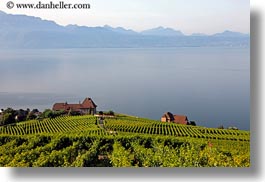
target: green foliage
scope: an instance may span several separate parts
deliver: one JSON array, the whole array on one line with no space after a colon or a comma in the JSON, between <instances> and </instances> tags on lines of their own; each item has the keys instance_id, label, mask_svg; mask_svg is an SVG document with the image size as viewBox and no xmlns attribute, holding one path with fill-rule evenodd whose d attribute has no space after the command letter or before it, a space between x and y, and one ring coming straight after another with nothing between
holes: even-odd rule
<instances>
[{"instance_id":1,"label":"green foliage","mask_svg":"<svg viewBox=\"0 0 265 182\"><path fill-rule=\"evenodd\" d=\"M36 116L34 111L30 111L32 112L29 112L26 118L26 120L32 120L37 118L37 116Z\"/></svg>"},{"instance_id":2,"label":"green foliage","mask_svg":"<svg viewBox=\"0 0 265 182\"><path fill-rule=\"evenodd\" d=\"M106 113L109 115L115 116L113 115L115 114L114 111L110 110Z\"/></svg>"},{"instance_id":3,"label":"green foliage","mask_svg":"<svg viewBox=\"0 0 265 182\"><path fill-rule=\"evenodd\" d=\"M14 122L14 115L13 117L12 113L3 113L2 123L3 125L10 124Z\"/></svg>"},{"instance_id":4,"label":"green foliage","mask_svg":"<svg viewBox=\"0 0 265 182\"><path fill-rule=\"evenodd\" d=\"M190 125L195 126L196 126L196 122L194 121L190 121Z\"/></svg>"},{"instance_id":5,"label":"green foliage","mask_svg":"<svg viewBox=\"0 0 265 182\"><path fill-rule=\"evenodd\" d=\"M41 121L33 120L19 123L15 125L0 126L0 166L33 167L41 166L46 167L50 166L57 167L82 167L95 166L100 167L104 166L125 167L129 167L133 166L137 167L250 167L250 132L246 131L221 129L205 128L194 126L188 126L169 123L163 123L147 119L119 115L114 118L106 118L105 130L101 128L95 123L96 117L92 116L67 116L45 119ZM46 115L51 112L47 110Z\"/></svg>"},{"instance_id":6,"label":"green foliage","mask_svg":"<svg viewBox=\"0 0 265 182\"><path fill-rule=\"evenodd\" d=\"M45 109L42 114L41 117L44 118L52 118L53 116L53 111L49 109Z\"/></svg>"},{"instance_id":7,"label":"green foliage","mask_svg":"<svg viewBox=\"0 0 265 182\"><path fill-rule=\"evenodd\" d=\"M3 111L2 119L0 121L0 125L6 125L19 122L24 121L26 120L28 115L30 111L29 109L25 110L21 109L17 110L15 110L11 108L8 108L4 110Z\"/></svg>"},{"instance_id":8,"label":"green foliage","mask_svg":"<svg viewBox=\"0 0 265 182\"><path fill-rule=\"evenodd\" d=\"M82 114L78 111L69 111L68 114L68 116L78 116ZM64 113L60 114L58 115L63 115L65 113L63 112Z\"/></svg>"},{"instance_id":9,"label":"green foliage","mask_svg":"<svg viewBox=\"0 0 265 182\"><path fill-rule=\"evenodd\" d=\"M119 142L115 142L113 146L113 151L111 157L110 157L113 167L128 167L132 166L133 155L130 151L125 149Z\"/></svg>"},{"instance_id":10,"label":"green foliage","mask_svg":"<svg viewBox=\"0 0 265 182\"><path fill-rule=\"evenodd\" d=\"M102 166L125 167L213 167L250 167L250 151L249 142L227 141L212 141L210 146L208 141L195 139L186 140L160 136L156 137L151 137L146 135L140 136L99 136L93 135L89 136L71 135L40 135L35 137L29 136L1 136L0 140L2 144L0 147L0 166L25 167L84 167L93 166L97 167ZM149 148L146 147L146 143L149 143Z\"/></svg>"},{"instance_id":11,"label":"green foliage","mask_svg":"<svg viewBox=\"0 0 265 182\"><path fill-rule=\"evenodd\" d=\"M5 125L13 123L15 123L15 117L16 111L11 108L7 108L7 109L3 111L3 117L2 115L1 125Z\"/></svg>"}]
</instances>

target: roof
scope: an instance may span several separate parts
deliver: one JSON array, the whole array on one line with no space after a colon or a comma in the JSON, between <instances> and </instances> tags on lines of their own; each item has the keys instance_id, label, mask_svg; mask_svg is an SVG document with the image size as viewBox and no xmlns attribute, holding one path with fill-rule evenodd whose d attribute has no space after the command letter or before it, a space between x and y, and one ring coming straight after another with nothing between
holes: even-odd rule
<instances>
[{"instance_id":1,"label":"roof","mask_svg":"<svg viewBox=\"0 0 265 182\"><path fill-rule=\"evenodd\" d=\"M187 116L183 115L174 115L174 121L172 122L179 124L185 124L185 126L188 122L188 120Z\"/></svg>"},{"instance_id":2,"label":"roof","mask_svg":"<svg viewBox=\"0 0 265 182\"><path fill-rule=\"evenodd\" d=\"M63 103L55 103L53 106L53 110L71 110L76 111L82 109L89 109L93 108L92 109L97 107L97 106L93 101L91 98L85 98L82 104L68 104L67 102Z\"/></svg>"},{"instance_id":3,"label":"roof","mask_svg":"<svg viewBox=\"0 0 265 182\"><path fill-rule=\"evenodd\" d=\"M188 124L188 119L186 115L174 115L170 112L167 112L163 114L162 117L162 118L166 118L167 123L168 122L171 122L179 124L186 124L184 125Z\"/></svg>"},{"instance_id":4,"label":"roof","mask_svg":"<svg viewBox=\"0 0 265 182\"><path fill-rule=\"evenodd\" d=\"M96 108L97 106L93 101L91 98L85 98L82 104L82 107L85 108Z\"/></svg>"},{"instance_id":5,"label":"roof","mask_svg":"<svg viewBox=\"0 0 265 182\"><path fill-rule=\"evenodd\" d=\"M165 112L167 113L163 113L165 114L161 117L165 117L171 121L175 120L174 119L174 117L172 113L168 112Z\"/></svg>"}]
</instances>

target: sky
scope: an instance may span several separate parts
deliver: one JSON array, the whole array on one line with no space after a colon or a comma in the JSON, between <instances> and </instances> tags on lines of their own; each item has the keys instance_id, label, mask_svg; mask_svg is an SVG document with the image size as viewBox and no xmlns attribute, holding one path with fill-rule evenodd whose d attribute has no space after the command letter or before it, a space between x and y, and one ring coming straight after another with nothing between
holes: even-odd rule
<instances>
[{"instance_id":1,"label":"sky","mask_svg":"<svg viewBox=\"0 0 265 182\"><path fill-rule=\"evenodd\" d=\"M100 26L109 25L115 27L121 26L131 30L140 31L160 26L173 28L181 31L186 34L199 33L212 34L226 30L248 33L250 32L250 4L249 0L64 0L65 3L89 3L91 7L90 9L59 10L21 9L9 9L6 7L6 3L11 0L1 0L0 5L0 10L12 14L23 14L40 17L43 19L52 20L61 25L74 24L88 26ZM37 3L41 0L13 0L14 3ZM48 3L52 1L56 3L63 0L42 0L41 3Z\"/></svg>"}]
</instances>

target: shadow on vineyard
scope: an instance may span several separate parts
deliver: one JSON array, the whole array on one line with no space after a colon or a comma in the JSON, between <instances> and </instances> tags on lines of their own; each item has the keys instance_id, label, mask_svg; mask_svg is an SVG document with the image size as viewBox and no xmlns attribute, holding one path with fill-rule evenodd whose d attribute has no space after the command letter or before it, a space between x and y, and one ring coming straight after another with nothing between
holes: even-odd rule
<instances>
[{"instance_id":1,"label":"shadow on vineyard","mask_svg":"<svg viewBox=\"0 0 265 182\"><path fill-rule=\"evenodd\" d=\"M187 126L170 123L164 123L152 120L121 115L114 118L106 118L104 127L98 126L94 116L67 116L50 119L46 119L41 121L33 120L20 123L16 125L8 125L0 127L0 166L25 167L134 167L236 167L250 167L250 132L246 131L222 129L204 128L197 126Z\"/></svg>"}]
</instances>

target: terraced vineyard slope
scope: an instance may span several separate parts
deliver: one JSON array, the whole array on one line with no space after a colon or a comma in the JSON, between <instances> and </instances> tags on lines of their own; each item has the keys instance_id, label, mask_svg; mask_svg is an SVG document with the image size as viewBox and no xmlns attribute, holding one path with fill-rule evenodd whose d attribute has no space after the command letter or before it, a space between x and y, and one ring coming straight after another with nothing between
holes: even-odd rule
<instances>
[{"instance_id":1,"label":"terraced vineyard slope","mask_svg":"<svg viewBox=\"0 0 265 182\"><path fill-rule=\"evenodd\" d=\"M250 132L246 131L237 130L219 129L207 128L196 126L192 126L180 125L172 123L164 123L157 121L146 119L134 117L126 116L118 116L114 118L105 118L105 128L102 128L97 125L97 118L93 116L73 116L69 117L67 116L65 117L60 117L53 119L48 119L41 121L34 120L21 123L14 125L9 125L0 127L0 134L18 135L33 134L43 134L48 133L52 134L61 133L73 133L73 132L90 134L105 135L112 133L111 131L116 131L119 135L137 133L155 135L163 135L179 137L199 138L212 139L236 140L245 141L249 141L250 137Z\"/></svg>"},{"instance_id":2,"label":"terraced vineyard slope","mask_svg":"<svg viewBox=\"0 0 265 182\"><path fill-rule=\"evenodd\" d=\"M250 167L250 131L206 128L197 126L187 126L168 123L162 123L158 121L122 115L111 118L105 118L105 123L104 127L100 127L97 122L97 118L93 116L70 116L60 117L40 121L34 120L0 127L0 166L19 166L23 167L52 166L70 167L91 166L109 166L120 167L124 166L155 167L210 167L214 166L227 167Z\"/></svg>"}]
</instances>

